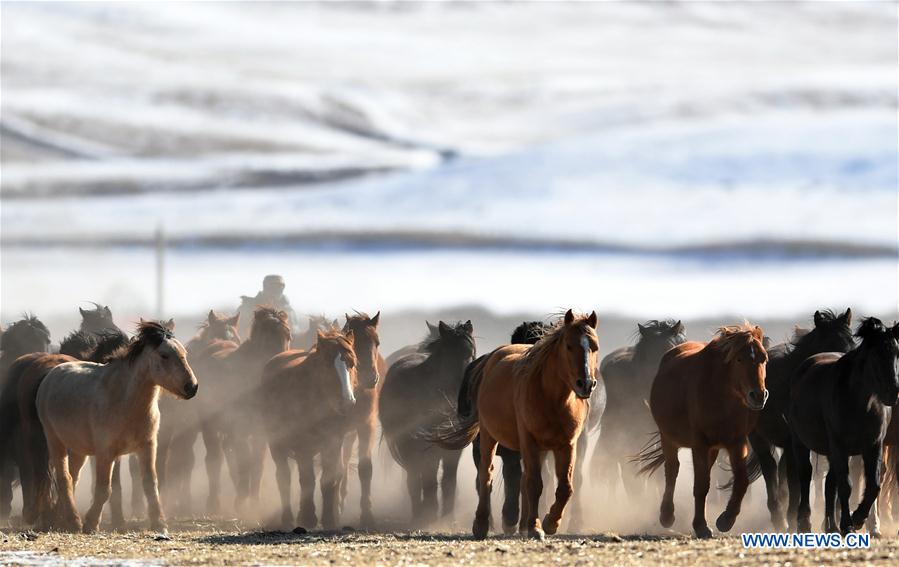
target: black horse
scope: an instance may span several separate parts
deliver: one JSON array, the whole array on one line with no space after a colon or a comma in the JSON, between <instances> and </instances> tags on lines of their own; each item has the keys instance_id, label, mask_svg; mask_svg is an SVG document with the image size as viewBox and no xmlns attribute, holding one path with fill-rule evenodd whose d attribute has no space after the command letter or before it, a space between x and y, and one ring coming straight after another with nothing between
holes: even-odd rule
<instances>
[{"instance_id":1,"label":"black horse","mask_svg":"<svg viewBox=\"0 0 899 567\"><path fill-rule=\"evenodd\" d=\"M888 329L880 320L872 317L863 320L856 333L861 342L859 346L845 354L821 353L806 359L791 379L789 417L793 447L799 479L798 510L798 529L802 532L811 531L809 495L812 468L809 458L811 451L828 456L829 468L825 482L825 530L834 532L837 528L834 511L837 491L841 510L839 530L844 534L862 527L880 491L883 442L892 413L892 408L899 399L899 323ZM848 463L850 455L861 455L864 461L865 487L863 499L854 512L850 514L849 503L851 488ZM791 491L789 504L793 507L796 496Z\"/></svg>"},{"instance_id":2,"label":"black horse","mask_svg":"<svg viewBox=\"0 0 899 567\"><path fill-rule=\"evenodd\" d=\"M621 471L621 479L629 499L643 497L646 480L638 474L637 467L631 461L631 456L637 454L650 436L657 431L657 426L649 410L648 403L649 393L661 359L666 351L686 341L685 329L681 321L665 320L651 320L637 326L638 341L635 345L616 349L602 359L599 373L602 377L607 391L608 403L603 419L604 432L597 441L591 463L591 478L602 479L612 484L611 493L619 477L619 466Z\"/></svg>"},{"instance_id":3,"label":"black horse","mask_svg":"<svg viewBox=\"0 0 899 567\"><path fill-rule=\"evenodd\" d=\"M766 386L769 393L768 401L761 412L755 430L748 436L754 454L750 459L751 480L755 480L760 472L766 481L767 503L772 523L777 530L786 529L782 511L785 492L784 479L792 492L798 490L798 478L795 471L790 431L787 421L790 397L790 379L802 362L812 355L827 352L846 353L855 346L850 325L852 314L850 308L838 316L829 310L816 311L813 316L814 326L811 330L797 328L791 341L776 345L767 350L769 359L767 366ZM773 447L784 449L779 463L775 458ZM789 522L794 526L795 516L791 515Z\"/></svg>"},{"instance_id":4,"label":"black horse","mask_svg":"<svg viewBox=\"0 0 899 567\"><path fill-rule=\"evenodd\" d=\"M459 389L465 369L476 353L471 321L450 325L440 321L438 325L437 337L425 339L418 352L406 355L398 360L389 368L380 393L379 414L384 439L393 457L406 471L407 487L411 501L413 521L426 524L437 518L437 491L439 483L442 496L442 516L451 517L454 511L457 469L461 452L436 448L427 440L444 421L446 416L455 413L454 398ZM442 465L442 477L438 484L438 470Z\"/></svg>"}]
</instances>

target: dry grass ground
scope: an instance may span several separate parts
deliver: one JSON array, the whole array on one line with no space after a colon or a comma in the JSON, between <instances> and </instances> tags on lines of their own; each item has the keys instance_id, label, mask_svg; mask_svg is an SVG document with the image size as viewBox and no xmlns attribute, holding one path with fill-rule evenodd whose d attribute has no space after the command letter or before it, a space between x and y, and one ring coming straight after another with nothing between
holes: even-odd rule
<instances>
[{"instance_id":1,"label":"dry grass ground","mask_svg":"<svg viewBox=\"0 0 899 567\"><path fill-rule=\"evenodd\" d=\"M770 565L787 566L852 564L857 565L899 565L899 537L876 540L868 550L744 550L738 537L722 537L702 542L682 535L660 536L636 536L608 534L551 537L542 543L525 539L498 537L475 542L466 534L403 532L369 534L349 531L337 534L249 531L234 523L193 521L173 523L169 540L163 540L135 525L133 531L122 533L102 533L89 536L57 533L5 532L0 537L0 564L49 564L212 565L513 565L664 565L683 566L706 565Z\"/></svg>"}]
</instances>

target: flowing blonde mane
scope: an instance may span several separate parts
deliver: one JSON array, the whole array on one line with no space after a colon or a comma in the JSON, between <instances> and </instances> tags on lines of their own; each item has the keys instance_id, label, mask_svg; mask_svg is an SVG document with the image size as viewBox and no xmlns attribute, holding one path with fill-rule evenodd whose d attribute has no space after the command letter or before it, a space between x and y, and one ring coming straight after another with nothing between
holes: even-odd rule
<instances>
[{"instance_id":1,"label":"flowing blonde mane","mask_svg":"<svg viewBox=\"0 0 899 567\"><path fill-rule=\"evenodd\" d=\"M763 341L764 333L761 327L751 324L745 320L743 324L737 325L724 326L717 328L716 337L711 340L708 347L719 351L724 355L725 361L729 362L743 349L748 346L755 340L758 344L758 350L764 357L767 362L767 354L763 346Z\"/></svg>"}]
</instances>

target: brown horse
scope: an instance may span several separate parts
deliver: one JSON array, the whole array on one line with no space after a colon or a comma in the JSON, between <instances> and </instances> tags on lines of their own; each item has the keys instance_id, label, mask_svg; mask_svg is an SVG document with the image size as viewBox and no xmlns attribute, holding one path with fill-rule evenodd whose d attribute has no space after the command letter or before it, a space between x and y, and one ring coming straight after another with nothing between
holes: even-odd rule
<instances>
[{"instance_id":1,"label":"brown horse","mask_svg":"<svg viewBox=\"0 0 899 567\"><path fill-rule=\"evenodd\" d=\"M746 459L748 452L748 435L753 429L768 396L765 386L767 355L763 345L763 330L759 327L745 324L719 328L717 336L707 343L689 341L674 347L663 356L650 393L650 409L659 429L660 443L648 445L637 458L642 465L641 472L650 473L665 464L665 488L660 509L660 524L669 528L674 522L674 489L679 468L678 449L683 447L692 449L694 471L694 490L695 508L693 528L697 538L711 537L705 514L706 499L710 485L710 473L720 448L727 449L734 477L733 489L725 510L717 519L716 526L724 533L731 529L740 511L742 501L748 486Z\"/></svg>"},{"instance_id":2,"label":"brown horse","mask_svg":"<svg viewBox=\"0 0 899 567\"><path fill-rule=\"evenodd\" d=\"M34 491L37 510L49 508L50 499L51 470L55 472L60 527L67 529L82 529L82 522L75 508L73 489L87 455L97 456L94 499L83 524L84 531L90 533L98 528L101 510L110 495L113 463L122 454L139 452L144 492L149 505L151 528L165 531L166 525L158 497L156 471L156 438L159 420L158 399L161 388L188 400L198 391L198 383L186 359L186 350L161 323L142 321L138 328L137 338L104 365L87 362L67 362L54 367L44 377L32 398L20 398L20 412L26 439L30 436L35 412L46 441L31 448L29 466L35 480Z\"/></svg>"},{"instance_id":3,"label":"brown horse","mask_svg":"<svg viewBox=\"0 0 899 567\"><path fill-rule=\"evenodd\" d=\"M341 484L341 502L345 499L348 485L349 465L354 439L358 438L358 464L357 468L361 489L360 505L361 509L360 526L364 528L372 527L374 520L372 513L371 486L373 471L372 456L377 429L378 409L378 399L381 382L380 378L386 374L387 366L379 351L380 341L378 330L380 311L373 318L362 312L356 312L353 316L345 314L346 322L343 333L353 333L353 347L357 362L358 385L355 390L356 403L349 416L353 427L344 443L343 462Z\"/></svg>"},{"instance_id":4,"label":"brown horse","mask_svg":"<svg viewBox=\"0 0 899 567\"><path fill-rule=\"evenodd\" d=\"M298 523L310 529L318 524L314 504L315 476L313 462L315 456L320 454L322 470L321 485L323 505L322 524L325 529L338 528L342 448L347 431L354 425L351 414L356 403L355 393L357 386L357 359L354 350L354 331L331 331L318 331L316 344L311 351L288 351L274 357L265 365L260 392L260 408L264 419L270 451L276 467L276 475L282 506L282 523L287 527L294 525L290 502L290 476L289 457L297 461L300 479L301 499Z\"/></svg>"},{"instance_id":5,"label":"brown horse","mask_svg":"<svg viewBox=\"0 0 899 567\"><path fill-rule=\"evenodd\" d=\"M181 515L189 516L191 512L192 495L191 490L191 477L194 464L194 446L201 429L200 417L194 404L183 404L169 396L160 400L161 421L159 435L159 449L157 459L157 471L166 509L175 510ZM186 345L189 363L194 366L196 356L214 341L231 341L240 344L238 329L240 313L233 316L221 315L210 310L207 317L199 327L198 333Z\"/></svg>"},{"instance_id":6,"label":"brown horse","mask_svg":"<svg viewBox=\"0 0 899 567\"><path fill-rule=\"evenodd\" d=\"M496 349L477 370L470 387L473 394L474 411L451 430L440 435L437 441L441 446L460 448L471 442L480 433L479 501L472 529L475 538L485 538L489 529L493 467L493 460L498 444L521 453L524 469L526 498L523 512L529 537L543 539L545 533L556 534L573 491L572 486L576 455L576 444L587 419L590 397L597 382L594 376L599 345L596 333L597 317L595 311L589 316L577 316L569 309L563 320L534 345L513 344ZM558 484L554 502L542 524L538 518L539 499L543 489L541 462L544 451L553 451Z\"/></svg>"},{"instance_id":7,"label":"brown horse","mask_svg":"<svg viewBox=\"0 0 899 567\"><path fill-rule=\"evenodd\" d=\"M223 455L228 461L228 468L237 491L235 507L241 513L249 497L258 500L260 483L264 465L265 435L258 420L258 409L255 405L259 382L264 366L272 357L289 349L291 334L287 313L267 306L256 307L249 337L243 343L215 340L192 356L200 377L209 385L199 397L201 426L207 452L206 461L209 486L208 510L215 514L219 508L221 466Z\"/></svg>"}]
</instances>

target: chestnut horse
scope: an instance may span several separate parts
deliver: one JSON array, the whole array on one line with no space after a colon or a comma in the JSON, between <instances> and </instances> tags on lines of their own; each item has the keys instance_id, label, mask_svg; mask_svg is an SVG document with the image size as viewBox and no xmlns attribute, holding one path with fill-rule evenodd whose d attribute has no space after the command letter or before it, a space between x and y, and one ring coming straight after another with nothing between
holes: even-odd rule
<instances>
[{"instance_id":1,"label":"chestnut horse","mask_svg":"<svg viewBox=\"0 0 899 567\"><path fill-rule=\"evenodd\" d=\"M354 331L341 332L334 330L325 332L318 330L316 343L311 351L285 351L265 364L260 391L260 409L264 419L268 443L276 469L276 477L282 505L282 522L286 528L294 525L290 502L290 474L289 458L296 460L299 472L301 498L298 522L310 530L318 524L314 503L315 476L313 460L316 455L321 455L322 526L326 529L338 528L342 446L347 432L353 424L351 413L356 403L357 373L357 358L353 349Z\"/></svg>"},{"instance_id":2,"label":"chestnut horse","mask_svg":"<svg viewBox=\"0 0 899 567\"><path fill-rule=\"evenodd\" d=\"M187 516L191 514L192 495L191 490L191 478L194 465L194 446L200 431L200 418L195 404L183 404L178 400L168 397L160 400L161 420L159 434L159 449L157 459L157 471L163 499L167 510L176 510L180 515ZM231 341L240 344L238 329L240 314L232 316L218 314L210 310L207 317L199 327L198 333L185 345L188 353L188 361L194 368L196 355L215 341Z\"/></svg>"},{"instance_id":3,"label":"chestnut horse","mask_svg":"<svg viewBox=\"0 0 899 567\"><path fill-rule=\"evenodd\" d=\"M754 427L768 396L765 385L767 354L763 345L763 330L759 327L746 324L722 327L709 343L689 341L672 348L663 356L650 393L650 409L659 429L659 443L648 445L636 459L642 464L641 472L650 473L665 464L665 488L660 509L660 524L669 528L675 520L673 494L679 469L678 448L691 448L693 457L695 511L692 526L698 538L712 537L705 515L706 499L710 485L710 473L720 447L727 450L734 477L732 493L724 511L717 519L716 526L724 533L731 529L739 513L748 484L746 458L748 451L748 435Z\"/></svg>"},{"instance_id":4,"label":"chestnut horse","mask_svg":"<svg viewBox=\"0 0 899 567\"><path fill-rule=\"evenodd\" d=\"M201 378L209 385L199 397L202 432L207 451L206 465L209 482L208 512L215 513L219 510L220 480L223 455L228 461L228 468L236 488L235 509L242 513L248 498L258 500L260 483L264 464L265 436L255 403L263 367L272 357L289 349L291 334L287 313L268 306L260 306L255 309L249 337L242 342L215 340L190 357Z\"/></svg>"},{"instance_id":5,"label":"chestnut horse","mask_svg":"<svg viewBox=\"0 0 899 567\"><path fill-rule=\"evenodd\" d=\"M588 416L590 396L597 383L594 376L599 346L596 332L597 318L595 311L589 316L577 316L569 309L561 322L534 345L513 344L496 349L478 369L471 386L476 403L473 412L450 430L439 435L435 441L447 448L463 448L480 433L479 501L472 528L475 538L485 538L489 529L493 463L498 444L521 453L524 469L526 498L524 507L525 521L529 536L542 539L545 533L554 534L558 529L573 491L572 483L576 457L576 444ZM538 506L543 487L541 472L541 454L544 450L553 452L558 483L554 502L542 524L538 518Z\"/></svg>"},{"instance_id":6,"label":"chestnut horse","mask_svg":"<svg viewBox=\"0 0 899 567\"><path fill-rule=\"evenodd\" d=\"M45 443L31 448L29 462L36 481L34 490L38 510L48 507L50 499L51 469L55 472L60 527L91 532L98 528L102 509L111 492L112 469L117 456L138 451L141 466L144 492L149 505L151 529L166 531L166 522L159 502L155 464L159 421L158 398L162 388L183 399L193 398L198 389L198 383L187 361L185 349L166 326L157 322L142 322L138 327L136 339L104 365L87 362L67 362L54 367L41 381L33 399L19 399L25 439L29 438L31 425L38 425L45 438ZM81 468L88 455L96 455L96 483L93 503L83 523L75 507L73 491ZM35 424L34 412L40 423Z\"/></svg>"},{"instance_id":7,"label":"chestnut horse","mask_svg":"<svg viewBox=\"0 0 899 567\"><path fill-rule=\"evenodd\" d=\"M374 523L371 498L371 484L373 472L372 455L377 431L378 401L382 376L387 373L387 366L379 351L380 341L378 330L380 311L373 318L362 312L356 312L353 316L345 314L346 323L342 332L354 334L353 347L357 361L358 386L355 391L356 402L350 416L353 428L344 443L342 474L340 490L341 502L345 499L348 485L349 467L354 438L358 439L358 464L357 468L361 489L360 505L361 509L360 526L369 529Z\"/></svg>"}]
</instances>

